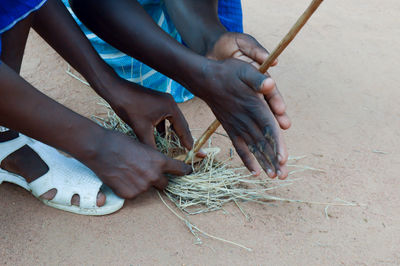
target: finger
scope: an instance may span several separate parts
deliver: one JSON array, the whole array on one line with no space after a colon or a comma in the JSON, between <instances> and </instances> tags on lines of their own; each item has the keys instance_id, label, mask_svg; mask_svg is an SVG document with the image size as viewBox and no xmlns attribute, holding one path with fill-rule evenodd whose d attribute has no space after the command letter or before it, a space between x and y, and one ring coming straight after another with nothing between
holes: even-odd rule
<instances>
[{"instance_id":1,"label":"finger","mask_svg":"<svg viewBox=\"0 0 400 266\"><path fill-rule=\"evenodd\" d=\"M273 79L269 80L267 79L271 79L262 74L255 68L250 65L246 64L239 68L239 70L238 75L242 82L252 89L256 92L261 93L262 89L265 87L271 91L274 87L276 83L271 80ZM272 83L273 85L270 84Z\"/></svg>"},{"instance_id":2,"label":"finger","mask_svg":"<svg viewBox=\"0 0 400 266\"><path fill-rule=\"evenodd\" d=\"M279 170L278 170L274 167L273 156L270 155L268 151L266 154L265 150L270 148L266 141L262 141L264 142L260 142L252 149L250 149L251 151L254 155L260 165L267 175L272 179L276 177Z\"/></svg>"},{"instance_id":3,"label":"finger","mask_svg":"<svg viewBox=\"0 0 400 266\"><path fill-rule=\"evenodd\" d=\"M274 89L269 93L265 93L264 95L266 100L270 106L272 111L276 114L281 115L285 113L286 111L286 105L284 100L279 90L276 85L275 85Z\"/></svg>"},{"instance_id":4,"label":"finger","mask_svg":"<svg viewBox=\"0 0 400 266\"><path fill-rule=\"evenodd\" d=\"M275 140L267 136L267 139L265 136L266 133L262 133L262 132L257 126L254 122L248 122L248 132L252 139L251 141L246 140L247 144L249 145L249 149L254 155L260 165L270 178L275 178L279 169L279 165L278 160L276 154L276 145ZM272 135L272 133L268 132L268 135Z\"/></svg>"},{"instance_id":5,"label":"finger","mask_svg":"<svg viewBox=\"0 0 400 266\"><path fill-rule=\"evenodd\" d=\"M282 165L280 169L280 172L278 174L279 179L281 180L285 180L288 176L289 171L288 170L286 165Z\"/></svg>"},{"instance_id":6,"label":"finger","mask_svg":"<svg viewBox=\"0 0 400 266\"><path fill-rule=\"evenodd\" d=\"M248 146L242 137L240 137L229 134L232 141L232 143L237 153L248 170L255 176L256 176L260 175L261 171L260 167L258 166L257 162L254 157L250 151Z\"/></svg>"},{"instance_id":7,"label":"finger","mask_svg":"<svg viewBox=\"0 0 400 266\"><path fill-rule=\"evenodd\" d=\"M286 105L278 89L274 89L273 92L264 96L266 101L267 101L270 108L274 114L278 122L280 127L285 130L291 127L291 123L290 119L286 113Z\"/></svg>"},{"instance_id":8,"label":"finger","mask_svg":"<svg viewBox=\"0 0 400 266\"><path fill-rule=\"evenodd\" d=\"M263 154L266 160L269 160L273 167L273 171L272 175L275 175L279 169L279 165L277 155L278 149L280 146L278 135L279 131L279 126L274 116L270 110L266 102L262 100L257 104L252 104L256 107L252 114L253 121L249 123L248 129L252 137L259 147L258 148L262 155ZM265 140L265 143L264 143L259 139Z\"/></svg>"},{"instance_id":9,"label":"finger","mask_svg":"<svg viewBox=\"0 0 400 266\"><path fill-rule=\"evenodd\" d=\"M244 54L249 57L253 60L260 64L262 64L267 58L269 54L267 50L254 38L251 36L247 35L243 35L242 34L243 38L238 38L237 41L239 47L243 54Z\"/></svg>"},{"instance_id":10,"label":"finger","mask_svg":"<svg viewBox=\"0 0 400 266\"><path fill-rule=\"evenodd\" d=\"M156 149L156 144L154 136L154 129L152 125L151 124L147 124L147 125L142 124L140 125L135 125L133 129L140 142L141 142L144 144L150 145L152 147Z\"/></svg>"},{"instance_id":11,"label":"finger","mask_svg":"<svg viewBox=\"0 0 400 266\"><path fill-rule=\"evenodd\" d=\"M274 147L274 151L275 157L271 157L275 159L275 161L271 160L276 170L276 174L279 175L283 172L281 168L287 163L288 158L288 154L286 144L283 137L282 131L280 131L276 124L275 126L271 127L272 126L267 126L263 129L263 133L267 140L269 141L270 147L272 146ZM267 150L267 155L271 156L271 152ZM275 131L278 130L278 132Z\"/></svg>"},{"instance_id":12,"label":"finger","mask_svg":"<svg viewBox=\"0 0 400 266\"><path fill-rule=\"evenodd\" d=\"M258 145L260 145L259 149L262 154L266 157L273 166L274 167L272 174L272 175L276 175L280 169L278 154L279 140L276 135L274 126L272 125L267 125L262 128L262 133L266 141L265 143L261 143Z\"/></svg>"},{"instance_id":13,"label":"finger","mask_svg":"<svg viewBox=\"0 0 400 266\"><path fill-rule=\"evenodd\" d=\"M256 68L256 69L260 69L261 65L257 62L250 58L246 55L244 54L240 51L237 51L238 55L235 54L234 53L232 57L240 60L250 64Z\"/></svg>"},{"instance_id":14,"label":"finger","mask_svg":"<svg viewBox=\"0 0 400 266\"><path fill-rule=\"evenodd\" d=\"M267 77L262 83L258 91L259 92L266 96L271 95L276 89L276 84L274 80L268 76Z\"/></svg>"},{"instance_id":15,"label":"finger","mask_svg":"<svg viewBox=\"0 0 400 266\"><path fill-rule=\"evenodd\" d=\"M248 35L244 38L241 38L237 40L239 46L242 53L250 58L256 62L260 65L265 61L266 61L269 55L269 52L254 38ZM277 59L275 59L271 66L275 66L279 63Z\"/></svg>"},{"instance_id":16,"label":"finger","mask_svg":"<svg viewBox=\"0 0 400 266\"><path fill-rule=\"evenodd\" d=\"M188 165L183 162L169 158L170 157L165 157L165 162L162 168L164 174L170 174L178 176L183 176L191 173L193 171L192 170L191 166Z\"/></svg>"},{"instance_id":17,"label":"finger","mask_svg":"<svg viewBox=\"0 0 400 266\"><path fill-rule=\"evenodd\" d=\"M278 142L277 140L278 145L277 149L278 153L277 157L280 165L283 166L287 163L289 155L287 149L286 143L283 136L283 132L280 130L279 129L278 138Z\"/></svg>"},{"instance_id":18,"label":"finger","mask_svg":"<svg viewBox=\"0 0 400 266\"><path fill-rule=\"evenodd\" d=\"M191 150L193 146L193 138L190 131L189 126L181 111L177 108L176 108L172 116L166 118L169 120L178 136L183 146L189 150Z\"/></svg>"},{"instance_id":19,"label":"finger","mask_svg":"<svg viewBox=\"0 0 400 266\"><path fill-rule=\"evenodd\" d=\"M272 92L264 96L274 114L279 115L283 115L286 111L286 105L284 101L282 96L280 95L276 89L275 88Z\"/></svg>"},{"instance_id":20,"label":"finger","mask_svg":"<svg viewBox=\"0 0 400 266\"><path fill-rule=\"evenodd\" d=\"M291 126L291 121L288 115L286 113L282 115L275 115L276 120L277 120L279 125L281 129L286 130L290 128Z\"/></svg>"},{"instance_id":21,"label":"finger","mask_svg":"<svg viewBox=\"0 0 400 266\"><path fill-rule=\"evenodd\" d=\"M165 120L162 120L161 122L156 125L156 129L158 133L161 137L165 137L166 131L166 127Z\"/></svg>"},{"instance_id":22,"label":"finger","mask_svg":"<svg viewBox=\"0 0 400 266\"><path fill-rule=\"evenodd\" d=\"M153 186L159 190L163 190L167 187L168 183L168 178L163 174L162 174L157 181L153 183Z\"/></svg>"},{"instance_id":23,"label":"finger","mask_svg":"<svg viewBox=\"0 0 400 266\"><path fill-rule=\"evenodd\" d=\"M207 157L207 153L202 149L200 149L198 153L197 152L196 157L200 158L204 158Z\"/></svg>"}]
</instances>

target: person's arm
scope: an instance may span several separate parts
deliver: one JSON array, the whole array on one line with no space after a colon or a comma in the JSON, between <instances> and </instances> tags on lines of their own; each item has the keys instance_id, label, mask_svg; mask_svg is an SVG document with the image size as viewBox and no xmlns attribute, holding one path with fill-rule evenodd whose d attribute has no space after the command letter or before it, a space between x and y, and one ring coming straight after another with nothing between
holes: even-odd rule
<instances>
[{"instance_id":1,"label":"person's arm","mask_svg":"<svg viewBox=\"0 0 400 266\"><path fill-rule=\"evenodd\" d=\"M169 15L185 43L193 50L197 53L202 55L206 55L208 51L212 50L215 43L223 34L228 32L226 29L221 23L218 16L218 0L204 0L200 1L196 0L187 0L183 1L169 0L165 0L165 4Z\"/></svg>"},{"instance_id":2,"label":"person's arm","mask_svg":"<svg viewBox=\"0 0 400 266\"><path fill-rule=\"evenodd\" d=\"M283 177L287 175L284 165L287 158L287 153L276 122L266 102L259 96L258 92L266 93L274 89L274 82L258 72L253 66L234 59L227 59L223 61L211 60L197 54L177 42L163 31L144 10L138 2L133 0L104 0L100 1L92 0L70 0L72 8L81 21L102 39L116 48L179 82L197 96L204 100L210 107L229 135L239 155L249 170L259 174L260 170L250 151L251 149L257 155L263 169L272 177L280 173ZM276 143L277 153L274 148Z\"/></svg>"},{"instance_id":3,"label":"person's arm","mask_svg":"<svg viewBox=\"0 0 400 266\"><path fill-rule=\"evenodd\" d=\"M166 7L170 16L186 44L193 50L198 53L217 60L223 60L229 58L235 58L249 63L257 68L265 61L268 56L268 51L254 38L247 34L232 32L228 32L225 27L221 24L218 14L218 0L187 0L183 1L169 0L165 0ZM290 120L285 111L286 109L283 98L276 87L272 92L265 97L279 124L282 129L288 129L291 125ZM278 64L275 61L274 65Z\"/></svg>"},{"instance_id":4,"label":"person's arm","mask_svg":"<svg viewBox=\"0 0 400 266\"><path fill-rule=\"evenodd\" d=\"M164 173L183 175L191 171L191 167L181 162L173 160L150 148L124 135L104 129L88 119L77 114L51 99L34 88L3 62L0 62L0 124L7 127L20 132L68 153L89 167L109 186L113 189L116 194L124 198L132 198L147 190L152 185L160 189L165 188L168 182Z\"/></svg>"},{"instance_id":5,"label":"person's arm","mask_svg":"<svg viewBox=\"0 0 400 266\"><path fill-rule=\"evenodd\" d=\"M63 4L58 0L49 0L42 8L36 12L33 23L33 28L54 49L73 67L84 76L94 90L108 102L120 117L132 127L140 140L144 143L156 147L153 133L154 127L164 119L169 119L177 132L184 146L190 149L193 142L189 128L185 119L171 96L167 94L149 90L118 77L114 70L103 61L91 45L71 16Z\"/></svg>"},{"instance_id":6,"label":"person's arm","mask_svg":"<svg viewBox=\"0 0 400 266\"><path fill-rule=\"evenodd\" d=\"M165 0L168 13L185 43L193 50L198 53L204 55L208 55L217 59L224 59L229 57L233 57L235 52L240 49L249 59L261 64L269 54L266 49L252 37L246 34L232 32L228 32L219 19L218 10L218 0L187 0L183 1L169 0ZM215 45L223 39L224 45L215 52ZM225 37L223 36L230 36L229 39Z\"/></svg>"}]
</instances>

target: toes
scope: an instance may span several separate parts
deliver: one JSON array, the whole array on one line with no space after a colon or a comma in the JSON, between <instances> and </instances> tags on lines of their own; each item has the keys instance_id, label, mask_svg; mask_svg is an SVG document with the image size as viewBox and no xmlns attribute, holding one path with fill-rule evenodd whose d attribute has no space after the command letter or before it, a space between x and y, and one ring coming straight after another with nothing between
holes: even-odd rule
<instances>
[{"instance_id":1,"label":"toes","mask_svg":"<svg viewBox=\"0 0 400 266\"><path fill-rule=\"evenodd\" d=\"M52 189L48 191L40 196L40 199L51 200L56 196L57 190L58 189Z\"/></svg>"},{"instance_id":2,"label":"toes","mask_svg":"<svg viewBox=\"0 0 400 266\"><path fill-rule=\"evenodd\" d=\"M106 202L106 198L105 194L104 194L101 192L99 192L97 196L97 206L100 207L104 206Z\"/></svg>"},{"instance_id":3,"label":"toes","mask_svg":"<svg viewBox=\"0 0 400 266\"><path fill-rule=\"evenodd\" d=\"M96 202L98 207L101 207L105 205L106 200L106 196L101 192L100 191L97 195L97 200ZM75 194L71 199L71 204L75 206L80 206L80 196L77 194Z\"/></svg>"},{"instance_id":4,"label":"toes","mask_svg":"<svg viewBox=\"0 0 400 266\"><path fill-rule=\"evenodd\" d=\"M79 206L80 204L80 196L78 194L74 194L71 199L71 205Z\"/></svg>"},{"instance_id":5,"label":"toes","mask_svg":"<svg viewBox=\"0 0 400 266\"><path fill-rule=\"evenodd\" d=\"M40 199L51 200L55 197L57 193L57 189L52 189L47 192L41 195L40 198ZM106 195L101 192L99 192L97 196L97 206L100 207L104 206L106 202ZM71 199L71 205L78 206L80 206L80 198L78 194L74 194Z\"/></svg>"}]
</instances>

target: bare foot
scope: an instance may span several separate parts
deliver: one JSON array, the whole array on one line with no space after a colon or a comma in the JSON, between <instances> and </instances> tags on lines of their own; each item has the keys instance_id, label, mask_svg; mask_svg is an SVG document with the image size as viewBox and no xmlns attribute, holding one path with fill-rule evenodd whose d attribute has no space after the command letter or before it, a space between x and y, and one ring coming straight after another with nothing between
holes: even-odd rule
<instances>
[{"instance_id":1,"label":"bare foot","mask_svg":"<svg viewBox=\"0 0 400 266\"><path fill-rule=\"evenodd\" d=\"M47 173L50 170L46 164L35 151L32 150L29 146L25 145L25 146L11 154L2 161L0 165L0 168L9 172L16 174L25 178L28 183L30 183ZM12 140L18 137L19 135L17 132L11 130L4 132L0 132L0 143L3 142ZM56 195L58 189L52 189L47 192L41 195L40 198L44 199L49 200L53 199ZM105 195L100 191L97 196L97 206L100 207L105 205L106 199ZM71 204L77 206L80 204L80 199L79 195L75 194L71 199Z\"/></svg>"}]
</instances>

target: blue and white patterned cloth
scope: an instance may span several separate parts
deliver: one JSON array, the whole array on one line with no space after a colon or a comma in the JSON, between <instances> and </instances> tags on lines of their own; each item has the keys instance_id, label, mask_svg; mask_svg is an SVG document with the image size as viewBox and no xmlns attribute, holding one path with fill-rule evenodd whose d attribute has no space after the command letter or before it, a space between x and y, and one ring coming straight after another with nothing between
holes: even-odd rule
<instances>
[{"instance_id":1,"label":"blue and white patterned cloth","mask_svg":"<svg viewBox=\"0 0 400 266\"><path fill-rule=\"evenodd\" d=\"M35 11L41 7L47 0L1 0L0 5L0 55L1 53L1 35L6 31L12 28L17 23L27 17L31 12Z\"/></svg>"},{"instance_id":2,"label":"blue and white patterned cloth","mask_svg":"<svg viewBox=\"0 0 400 266\"><path fill-rule=\"evenodd\" d=\"M123 78L154 90L170 93L174 98L176 102L183 102L192 99L194 96L187 90L183 86L153 69L141 62L123 53L105 42L98 37L87 28L79 20L74 14L69 5L68 0L62 0L76 21L101 57ZM179 42L182 43L181 37L167 14L165 6L162 0L137 0L146 11L162 29ZM228 31L239 32L243 32L241 0L219 0L219 16L222 23Z\"/></svg>"}]
</instances>

